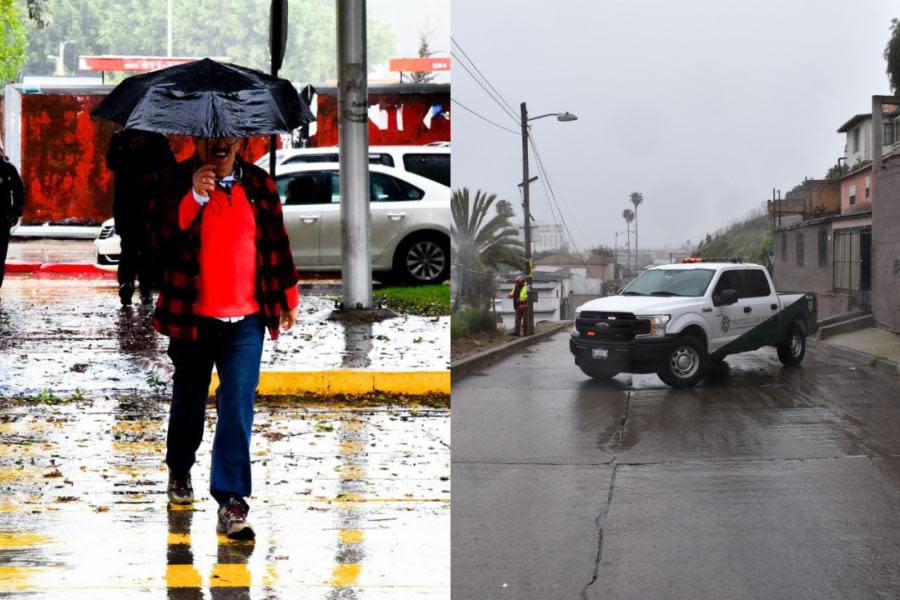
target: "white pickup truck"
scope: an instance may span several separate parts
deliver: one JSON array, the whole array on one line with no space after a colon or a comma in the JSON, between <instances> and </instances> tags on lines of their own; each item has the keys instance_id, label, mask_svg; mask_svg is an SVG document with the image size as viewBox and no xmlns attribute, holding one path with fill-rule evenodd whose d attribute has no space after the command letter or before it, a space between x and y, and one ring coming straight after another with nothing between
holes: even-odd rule
<instances>
[{"instance_id":1,"label":"white pickup truck","mask_svg":"<svg viewBox=\"0 0 900 600\"><path fill-rule=\"evenodd\" d=\"M767 270L760 265L735 262L705 262L700 259L685 259L684 263L651 268L632 281L619 295L601 298L585 303L576 310L570 345L576 363L584 373L598 380L608 379L620 372L637 373L656 373L669 386L680 388L693 386L703 378L711 362L720 361L727 355L754 350L764 346L774 346L782 363L789 366L799 365L805 355L806 337L817 331L817 299L812 292L776 292Z\"/></svg>"}]
</instances>

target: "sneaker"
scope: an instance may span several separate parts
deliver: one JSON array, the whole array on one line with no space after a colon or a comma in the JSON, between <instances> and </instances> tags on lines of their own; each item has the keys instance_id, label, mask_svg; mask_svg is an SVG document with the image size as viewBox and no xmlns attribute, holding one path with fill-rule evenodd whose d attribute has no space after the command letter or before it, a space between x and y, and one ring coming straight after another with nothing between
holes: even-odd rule
<instances>
[{"instance_id":1,"label":"sneaker","mask_svg":"<svg viewBox=\"0 0 900 600\"><path fill-rule=\"evenodd\" d=\"M220 507L218 511L217 528L217 532L225 534L229 539L240 540L255 540L255 533L247 518L249 507L239 498L232 497L225 506Z\"/></svg>"},{"instance_id":2,"label":"sneaker","mask_svg":"<svg viewBox=\"0 0 900 600\"><path fill-rule=\"evenodd\" d=\"M122 306L130 306L132 303L132 298L134 290L134 286L128 283L120 284L119 292L119 296L121 301Z\"/></svg>"},{"instance_id":3,"label":"sneaker","mask_svg":"<svg viewBox=\"0 0 900 600\"><path fill-rule=\"evenodd\" d=\"M184 505L194 503L194 498L190 475L188 474L182 477L175 476L170 473L168 487L167 491L168 497L170 503Z\"/></svg>"}]
</instances>

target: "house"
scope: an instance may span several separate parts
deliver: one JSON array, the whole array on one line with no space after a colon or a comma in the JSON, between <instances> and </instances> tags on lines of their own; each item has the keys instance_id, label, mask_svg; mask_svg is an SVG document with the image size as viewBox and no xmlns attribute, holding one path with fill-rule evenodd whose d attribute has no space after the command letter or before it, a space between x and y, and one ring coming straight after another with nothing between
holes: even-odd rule
<instances>
[{"instance_id":1,"label":"house","mask_svg":"<svg viewBox=\"0 0 900 600\"><path fill-rule=\"evenodd\" d=\"M569 314L576 308L589 300L607 295L616 288L616 269L612 257L603 256L592 254L586 258L567 252L561 251L536 259L534 268L535 272L560 272L565 269L570 275L569 287L570 293L568 298Z\"/></svg>"},{"instance_id":2,"label":"house","mask_svg":"<svg viewBox=\"0 0 900 600\"><path fill-rule=\"evenodd\" d=\"M551 272L535 270L532 275L533 282L532 289L534 296L533 310L535 323L543 321L557 321L571 319L573 308L569 304L570 291L569 286L570 274L566 268ZM494 305L498 326L508 329L513 331L515 324L515 316L512 300L507 297L515 283L515 279L521 273L501 274Z\"/></svg>"},{"instance_id":3,"label":"house","mask_svg":"<svg viewBox=\"0 0 900 600\"><path fill-rule=\"evenodd\" d=\"M873 135L872 114L856 114L836 131L846 136L845 156L838 160L848 165L847 171L835 179L807 180L780 199L769 201L768 206L773 225L774 243L772 261L776 288L815 291L819 297L819 319L856 311L870 311L872 306L873 272L873 209L876 194L873 184L872 166L874 143L882 137L881 154L887 157L894 155L900 144L894 145L895 124L900 128L900 112L891 107L886 113L880 136Z\"/></svg>"}]
</instances>

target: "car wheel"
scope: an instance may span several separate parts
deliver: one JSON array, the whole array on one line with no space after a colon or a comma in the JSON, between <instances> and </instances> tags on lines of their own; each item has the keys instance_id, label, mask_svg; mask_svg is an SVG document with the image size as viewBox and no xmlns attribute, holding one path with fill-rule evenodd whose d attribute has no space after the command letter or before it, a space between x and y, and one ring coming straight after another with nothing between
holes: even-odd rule
<instances>
[{"instance_id":1,"label":"car wheel","mask_svg":"<svg viewBox=\"0 0 900 600\"><path fill-rule=\"evenodd\" d=\"M444 282L450 274L450 257L449 244L447 240L434 235L420 235L410 237L402 242L395 256L394 265L394 275L405 282L413 284L432 284Z\"/></svg>"},{"instance_id":2,"label":"car wheel","mask_svg":"<svg viewBox=\"0 0 900 600\"><path fill-rule=\"evenodd\" d=\"M658 369L657 374L663 382L674 388L685 388L692 387L704 377L708 363L706 349L702 341L693 336L686 336L677 339L666 356L665 361Z\"/></svg>"},{"instance_id":3,"label":"car wheel","mask_svg":"<svg viewBox=\"0 0 900 600\"><path fill-rule=\"evenodd\" d=\"M619 372L600 368L592 365L579 365L579 368L588 376L597 381L607 381L613 378Z\"/></svg>"},{"instance_id":4,"label":"car wheel","mask_svg":"<svg viewBox=\"0 0 900 600\"><path fill-rule=\"evenodd\" d=\"M788 366L796 366L800 364L805 356L806 344L806 338L804 328L798 323L794 323L788 329L787 338L776 347L778 356L783 365Z\"/></svg>"}]
</instances>

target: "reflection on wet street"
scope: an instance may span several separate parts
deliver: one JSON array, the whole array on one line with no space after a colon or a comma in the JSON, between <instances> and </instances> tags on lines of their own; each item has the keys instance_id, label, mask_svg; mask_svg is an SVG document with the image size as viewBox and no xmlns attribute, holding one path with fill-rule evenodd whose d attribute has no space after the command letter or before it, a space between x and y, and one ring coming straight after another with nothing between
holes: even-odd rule
<instances>
[{"instance_id":1,"label":"reflection on wet street","mask_svg":"<svg viewBox=\"0 0 900 600\"><path fill-rule=\"evenodd\" d=\"M137 302L133 307L120 308L114 281L8 278L0 292L0 396L30 397L42 395L60 398L132 394L155 395L168 393L172 367L165 353L168 339L154 333L149 325L153 306ZM263 371L311 371L353 368L380 370L444 370L449 368L449 318L402 316L379 323L346 325L327 319L334 306L332 299L301 294L300 319L293 330L265 343L262 361Z\"/></svg>"},{"instance_id":2,"label":"reflection on wet street","mask_svg":"<svg viewBox=\"0 0 900 600\"><path fill-rule=\"evenodd\" d=\"M233 542L215 532L215 502L208 496L209 446L215 420L211 413L193 477L197 501L193 506L167 508L165 492L167 473L163 462L167 403L145 399L93 397L63 404L13 404L0 410L0 487L0 596L31 598L145 598L191 599L210 598L303 598L318 599L445 598L449 596L449 410L427 406L378 406L356 407L315 404L258 404L252 445L254 490L249 518L257 530L256 542Z\"/></svg>"}]
</instances>

